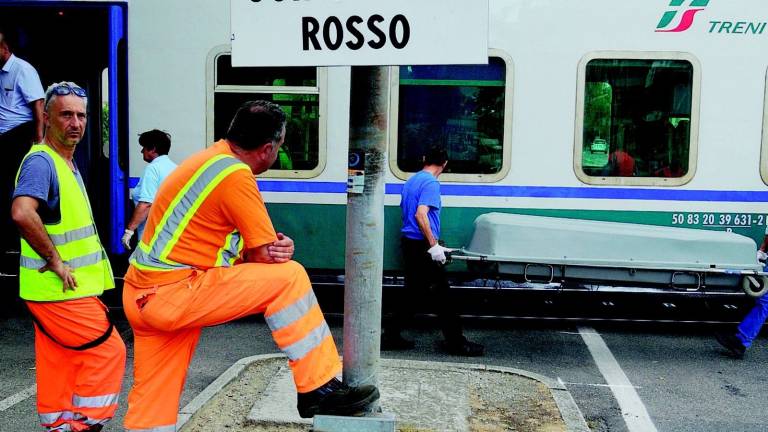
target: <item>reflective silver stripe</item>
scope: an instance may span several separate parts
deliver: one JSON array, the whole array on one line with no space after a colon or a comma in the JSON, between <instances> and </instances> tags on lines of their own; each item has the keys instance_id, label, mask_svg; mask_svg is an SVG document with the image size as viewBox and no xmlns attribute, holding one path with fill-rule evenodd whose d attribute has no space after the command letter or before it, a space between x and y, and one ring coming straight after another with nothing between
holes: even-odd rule
<instances>
[{"instance_id":1,"label":"reflective silver stripe","mask_svg":"<svg viewBox=\"0 0 768 432\"><path fill-rule=\"evenodd\" d=\"M83 407L96 408L107 407L111 405L117 404L119 399L119 393L114 394L109 394L100 396L86 397L75 395L73 395L72 401L73 407Z\"/></svg>"},{"instance_id":2,"label":"reflective silver stripe","mask_svg":"<svg viewBox=\"0 0 768 432\"><path fill-rule=\"evenodd\" d=\"M103 251L97 251L97 252L67 260L64 262L74 269L79 268L98 263L106 258L106 257Z\"/></svg>"},{"instance_id":3,"label":"reflective silver stripe","mask_svg":"<svg viewBox=\"0 0 768 432\"><path fill-rule=\"evenodd\" d=\"M130 257L130 261L135 262L140 265L158 268L171 270L183 268L193 268L190 266L179 264L175 264L173 265L162 262L150 255L145 252L139 247L137 247Z\"/></svg>"},{"instance_id":4,"label":"reflective silver stripe","mask_svg":"<svg viewBox=\"0 0 768 432\"><path fill-rule=\"evenodd\" d=\"M174 423L173 425L161 426L144 429L126 429L126 432L175 432L176 430L176 426Z\"/></svg>"},{"instance_id":5,"label":"reflective silver stripe","mask_svg":"<svg viewBox=\"0 0 768 432\"><path fill-rule=\"evenodd\" d=\"M81 228L69 231L62 234L48 234L53 244L57 246L61 245L78 240L84 239L92 236L96 235L96 227L92 225Z\"/></svg>"},{"instance_id":6,"label":"reflective silver stripe","mask_svg":"<svg viewBox=\"0 0 768 432\"><path fill-rule=\"evenodd\" d=\"M306 295L294 303L267 317L265 315L265 319L272 332L274 332L291 324L305 315L317 302L316 298L311 288Z\"/></svg>"},{"instance_id":7,"label":"reflective silver stripe","mask_svg":"<svg viewBox=\"0 0 768 432\"><path fill-rule=\"evenodd\" d=\"M229 248L222 251L222 265L225 267L229 267L232 265L231 262L233 260L239 255L239 245L241 238L239 231L234 231L231 236L229 244Z\"/></svg>"},{"instance_id":8,"label":"reflective silver stripe","mask_svg":"<svg viewBox=\"0 0 768 432\"><path fill-rule=\"evenodd\" d=\"M53 413L39 414L39 419L42 425L54 423L59 420L70 420L81 421L86 424L90 425L101 424L105 424L112 418L98 419L92 419L79 413L74 413L70 411L62 411ZM117 399L111 404L101 406L84 404L82 405L76 405L76 407L89 407L93 408L104 407L117 403ZM73 402L78 400L82 401L84 400L101 398L103 397L89 398L81 398L77 396L73 396ZM102 396L105 398L110 398L114 396L120 396L119 395L112 395ZM59 430L60 425L55 428L51 430Z\"/></svg>"},{"instance_id":9,"label":"reflective silver stripe","mask_svg":"<svg viewBox=\"0 0 768 432\"><path fill-rule=\"evenodd\" d=\"M151 245L151 249L149 255L153 257L160 257L167 244L172 240L174 234L179 227L185 216L191 209L204 190L221 172L229 167L243 163L234 157L226 157L213 163L202 172L172 210L170 215L163 225L159 227L160 231L155 242Z\"/></svg>"},{"instance_id":10,"label":"reflective silver stripe","mask_svg":"<svg viewBox=\"0 0 768 432\"><path fill-rule=\"evenodd\" d=\"M112 418L98 419L92 419L84 416L78 413L73 413L69 411L63 411L63 412L44 414L39 415L41 423L44 425L53 423L59 420L73 420L82 422L82 423L90 426L99 424L104 425L108 423ZM71 425L68 422L54 427L47 427L48 431L52 432L55 431L57 432L72 431Z\"/></svg>"},{"instance_id":11,"label":"reflective silver stripe","mask_svg":"<svg viewBox=\"0 0 768 432\"><path fill-rule=\"evenodd\" d=\"M302 339L282 349L291 361L296 361L302 359L307 354L315 348L319 346L324 339L331 334L326 322L324 320L320 325L313 330Z\"/></svg>"},{"instance_id":12,"label":"reflective silver stripe","mask_svg":"<svg viewBox=\"0 0 768 432\"><path fill-rule=\"evenodd\" d=\"M103 251L98 251L93 253L68 260L65 260L64 263L75 269L98 263L107 258L106 257ZM28 257L22 255L20 258L20 266L23 268L32 269L36 270L46 265L45 261L41 259Z\"/></svg>"},{"instance_id":13,"label":"reflective silver stripe","mask_svg":"<svg viewBox=\"0 0 768 432\"><path fill-rule=\"evenodd\" d=\"M42 425L48 425L54 423L60 419L65 420L69 420L74 418L73 413L68 411L60 411L62 412L47 413L43 414L39 412L39 420Z\"/></svg>"},{"instance_id":14,"label":"reflective silver stripe","mask_svg":"<svg viewBox=\"0 0 768 432\"><path fill-rule=\"evenodd\" d=\"M20 267L30 269L36 270L46 265L45 261L41 259L37 259L21 255L20 258Z\"/></svg>"}]
</instances>

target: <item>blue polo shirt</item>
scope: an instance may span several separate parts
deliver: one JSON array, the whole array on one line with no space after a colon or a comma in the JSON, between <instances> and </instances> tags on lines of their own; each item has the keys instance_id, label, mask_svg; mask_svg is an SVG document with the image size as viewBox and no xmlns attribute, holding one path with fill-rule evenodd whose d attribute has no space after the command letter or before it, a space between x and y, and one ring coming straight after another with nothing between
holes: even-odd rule
<instances>
[{"instance_id":1,"label":"blue polo shirt","mask_svg":"<svg viewBox=\"0 0 768 432\"><path fill-rule=\"evenodd\" d=\"M135 206L140 202L152 204L161 183L177 166L167 155L161 155L149 163L133 192L133 199ZM141 238L145 226L146 220L137 227L138 238Z\"/></svg>"},{"instance_id":2,"label":"blue polo shirt","mask_svg":"<svg viewBox=\"0 0 768 432\"><path fill-rule=\"evenodd\" d=\"M425 205L429 207L428 216L431 231L436 240L440 238L440 211L441 207L440 188L440 184L436 178L428 171L421 171L411 177L404 185L401 194L401 200L402 224L401 235L407 238L419 240L423 240L424 237L420 230L415 217L416 212L419 205Z\"/></svg>"},{"instance_id":3,"label":"blue polo shirt","mask_svg":"<svg viewBox=\"0 0 768 432\"><path fill-rule=\"evenodd\" d=\"M0 71L0 135L24 123L33 120L33 114L29 104L37 100L44 99L45 94L40 81L38 74L32 65L12 54Z\"/></svg>"}]
</instances>

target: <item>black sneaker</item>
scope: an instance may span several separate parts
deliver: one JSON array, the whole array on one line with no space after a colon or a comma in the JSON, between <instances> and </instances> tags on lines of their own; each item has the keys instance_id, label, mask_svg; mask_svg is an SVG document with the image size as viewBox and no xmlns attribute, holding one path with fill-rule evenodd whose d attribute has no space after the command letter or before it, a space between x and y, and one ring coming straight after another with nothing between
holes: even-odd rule
<instances>
[{"instance_id":1,"label":"black sneaker","mask_svg":"<svg viewBox=\"0 0 768 432\"><path fill-rule=\"evenodd\" d=\"M379 399L379 391L374 385L364 385L356 387L351 387L334 378L316 390L305 393L298 393L297 409L302 418L310 418L316 415L321 414L344 416L361 415L369 404Z\"/></svg>"},{"instance_id":2,"label":"black sneaker","mask_svg":"<svg viewBox=\"0 0 768 432\"><path fill-rule=\"evenodd\" d=\"M443 346L446 352L452 355L474 357L484 356L484 346L478 343L472 342L465 339L463 341L453 342L445 342Z\"/></svg>"},{"instance_id":3,"label":"black sneaker","mask_svg":"<svg viewBox=\"0 0 768 432\"><path fill-rule=\"evenodd\" d=\"M410 350L415 348L415 344L414 341L403 338L401 335L394 336L390 336L385 333L381 338L381 350L387 351L390 350Z\"/></svg>"},{"instance_id":4,"label":"black sneaker","mask_svg":"<svg viewBox=\"0 0 768 432\"><path fill-rule=\"evenodd\" d=\"M715 336L719 344L730 351L733 355L735 357L739 359L743 359L746 349L746 348L741 341L732 333L721 332L717 332Z\"/></svg>"}]
</instances>

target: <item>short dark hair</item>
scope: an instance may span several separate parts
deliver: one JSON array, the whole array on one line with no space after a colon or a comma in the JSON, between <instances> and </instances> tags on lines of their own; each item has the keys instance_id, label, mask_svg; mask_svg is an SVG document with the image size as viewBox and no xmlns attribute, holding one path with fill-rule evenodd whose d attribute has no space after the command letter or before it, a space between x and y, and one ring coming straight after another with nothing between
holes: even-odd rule
<instances>
[{"instance_id":1,"label":"short dark hair","mask_svg":"<svg viewBox=\"0 0 768 432\"><path fill-rule=\"evenodd\" d=\"M256 149L269 142L275 142L280 140L283 128L286 122L286 115L278 104L262 100L246 102L239 107L226 133L225 138L246 150Z\"/></svg>"},{"instance_id":2,"label":"short dark hair","mask_svg":"<svg viewBox=\"0 0 768 432\"><path fill-rule=\"evenodd\" d=\"M147 131L140 134L138 140L141 146L149 150L155 150L160 155L168 155L171 145L171 136L166 132L156 129Z\"/></svg>"},{"instance_id":3,"label":"short dark hair","mask_svg":"<svg viewBox=\"0 0 768 432\"><path fill-rule=\"evenodd\" d=\"M448 159L447 152L442 146L435 145L430 147L426 152L424 156L424 165L438 165L442 166Z\"/></svg>"}]
</instances>

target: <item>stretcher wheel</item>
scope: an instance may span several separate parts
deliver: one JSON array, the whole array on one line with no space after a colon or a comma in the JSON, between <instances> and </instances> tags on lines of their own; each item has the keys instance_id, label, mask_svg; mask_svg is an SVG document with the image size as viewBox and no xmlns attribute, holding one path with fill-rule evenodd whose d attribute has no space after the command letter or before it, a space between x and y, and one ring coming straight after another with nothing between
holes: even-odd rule
<instances>
[{"instance_id":1,"label":"stretcher wheel","mask_svg":"<svg viewBox=\"0 0 768 432\"><path fill-rule=\"evenodd\" d=\"M742 288L746 295L750 297L757 298L763 296L768 290L768 277L764 276L744 276L742 279Z\"/></svg>"}]
</instances>

